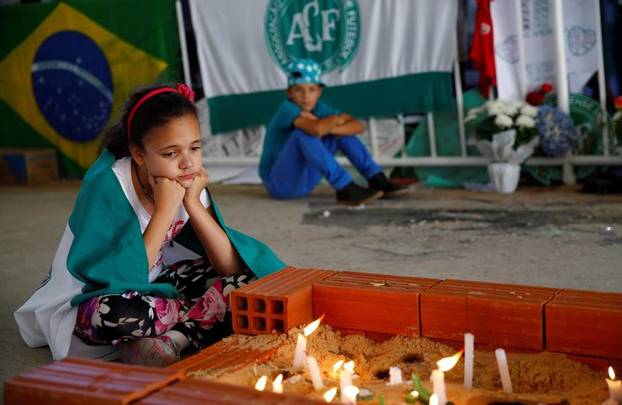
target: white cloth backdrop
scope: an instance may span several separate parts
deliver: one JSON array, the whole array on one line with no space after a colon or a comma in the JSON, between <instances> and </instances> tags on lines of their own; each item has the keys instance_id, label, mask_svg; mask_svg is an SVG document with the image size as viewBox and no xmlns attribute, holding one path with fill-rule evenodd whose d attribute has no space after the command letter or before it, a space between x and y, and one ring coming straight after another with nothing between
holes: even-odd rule
<instances>
[{"instance_id":1,"label":"white cloth backdrop","mask_svg":"<svg viewBox=\"0 0 622 405\"><path fill-rule=\"evenodd\" d=\"M455 47L454 30L458 6L454 0L417 1L407 0L358 0L361 18L360 44L356 55L348 68L343 73L335 70L323 78L328 85L341 85L431 71L451 71ZM264 19L269 0L190 0L192 20L196 35L203 83L208 97L283 89L286 84L284 72L272 61L266 46L264 36Z\"/></svg>"},{"instance_id":2,"label":"white cloth backdrop","mask_svg":"<svg viewBox=\"0 0 622 405\"><path fill-rule=\"evenodd\" d=\"M518 74L519 56L517 41L518 29L515 14L515 1L521 1L527 84L526 88L528 92L535 89L544 82L556 83L556 68L553 11L552 0L496 0L491 3L491 8L495 41L495 58L498 94L501 99L521 99ZM597 18L594 0L564 0L562 4L564 17L564 30L568 71L569 88L570 92L580 92L590 78L597 70L596 30Z\"/></svg>"}]
</instances>

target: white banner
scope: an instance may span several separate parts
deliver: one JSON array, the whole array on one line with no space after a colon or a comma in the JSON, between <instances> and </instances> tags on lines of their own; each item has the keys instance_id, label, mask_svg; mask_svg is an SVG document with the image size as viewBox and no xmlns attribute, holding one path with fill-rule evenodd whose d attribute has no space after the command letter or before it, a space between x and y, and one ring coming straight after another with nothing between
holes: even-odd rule
<instances>
[{"instance_id":1,"label":"white banner","mask_svg":"<svg viewBox=\"0 0 622 405\"><path fill-rule=\"evenodd\" d=\"M342 85L395 77L424 72L451 72L455 49L455 29L457 5L455 0L418 1L404 0L190 0L192 20L196 34L202 79L208 97L259 92L284 89L287 85L283 68L294 58L301 57L311 58L319 62L326 73L323 78L327 86Z\"/></svg>"},{"instance_id":2,"label":"white banner","mask_svg":"<svg viewBox=\"0 0 622 405\"><path fill-rule=\"evenodd\" d=\"M545 82L556 83L556 69L553 9L551 0L499 0L491 2L491 6L495 44L495 59L498 94L500 99L521 99L518 70L519 66L519 56L517 40L518 32L515 9L515 1L521 1L525 55L526 76L527 82L526 88L528 92L535 89ZM595 4L595 0L564 0L562 4L564 17L564 29L569 86L570 92L579 93L598 68L596 42L597 18Z\"/></svg>"}]
</instances>

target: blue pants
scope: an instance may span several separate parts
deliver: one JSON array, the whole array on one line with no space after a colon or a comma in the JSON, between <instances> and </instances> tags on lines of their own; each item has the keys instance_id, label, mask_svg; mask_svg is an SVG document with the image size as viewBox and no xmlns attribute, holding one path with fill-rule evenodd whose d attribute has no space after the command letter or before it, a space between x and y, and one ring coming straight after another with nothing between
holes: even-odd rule
<instances>
[{"instance_id":1,"label":"blue pants","mask_svg":"<svg viewBox=\"0 0 622 405\"><path fill-rule=\"evenodd\" d=\"M374 161L362 142L355 136L336 136L328 135L321 137L313 136L299 129L294 129L280 153L278 158L267 177L263 179L265 187L273 198L293 198L307 196L324 176L335 190L340 190L352 181L350 174L339 165L334 156L338 149L348 158L353 165L367 180L382 170Z\"/></svg>"}]
</instances>

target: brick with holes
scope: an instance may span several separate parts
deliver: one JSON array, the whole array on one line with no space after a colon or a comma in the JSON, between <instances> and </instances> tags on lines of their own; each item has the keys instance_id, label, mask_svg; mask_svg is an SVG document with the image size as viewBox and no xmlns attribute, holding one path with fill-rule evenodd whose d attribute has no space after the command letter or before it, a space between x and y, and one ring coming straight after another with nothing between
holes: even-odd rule
<instances>
[{"instance_id":1,"label":"brick with holes","mask_svg":"<svg viewBox=\"0 0 622 405\"><path fill-rule=\"evenodd\" d=\"M256 335L255 334L283 333L291 328L313 321L312 296L312 284L336 273L332 270L312 269L301 269L289 267L276 273L272 274L233 292L231 296L231 303L233 323L233 328L236 333Z\"/></svg>"}]
</instances>

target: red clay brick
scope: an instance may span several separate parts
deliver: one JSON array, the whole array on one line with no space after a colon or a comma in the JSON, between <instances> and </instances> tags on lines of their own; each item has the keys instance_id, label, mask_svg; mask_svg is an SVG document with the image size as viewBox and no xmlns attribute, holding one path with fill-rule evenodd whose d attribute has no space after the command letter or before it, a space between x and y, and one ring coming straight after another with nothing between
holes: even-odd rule
<instances>
[{"instance_id":1,"label":"red clay brick","mask_svg":"<svg viewBox=\"0 0 622 405\"><path fill-rule=\"evenodd\" d=\"M563 290L555 298L545 305L546 349L552 351L613 359L622 360L622 294L618 293L600 292L573 290Z\"/></svg>"},{"instance_id":2,"label":"red clay brick","mask_svg":"<svg viewBox=\"0 0 622 405\"><path fill-rule=\"evenodd\" d=\"M67 358L35 369L12 378L4 384L4 403L24 405L31 404L83 404L87 405L110 404L128 404L184 377L181 371L134 366L86 359Z\"/></svg>"},{"instance_id":3,"label":"red clay brick","mask_svg":"<svg viewBox=\"0 0 622 405\"><path fill-rule=\"evenodd\" d=\"M440 339L462 341L465 332L474 333L476 342L482 345L489 345L517 349L541 351L544 347L544 321L543 306L555 295L558 290L550 288L456 280L445 280L420 293L422 336Z\"/></svg>"},{"instance_id":4,"label":"red clay brick","mask_svg":"<svg viewBox=\"0 0 622 405\"><path fill-rule=\"evenodd\" d=\"M261 349L243 348L236 343L229 340L225 339L204 349L197 353L169 366L168 369L175 370L181 370L185 373L202 369L225 369L232 370L239 369L247 365L265 362L269 360L278 347L265 348Z\"/></svg>"},{"instance_id":5,"label":"red clay brick","mask_svg":"<svg viewBox=\"0 0 622 405\"><path fill-rule=\"evenodd\" d=\"M365 331L363 330L358 330L343 328L337 327L333 327L336 331L340 332L342 336L355 335L360 335L365 336Z\"/></svg>"},{"instance_id":6,"label":"red clay brick","mask_svg":"<svg viewBox=\"0 0 622 405\"><path fill-rule=\"evenodd\" d=\"M597 371L602 372L603 378L607 376L608 367L610 366L613 367L617 374L620 374L618 370L622 370L622 360L618 359L610 358L606 358L586 356L577 355L566 353L564 353L567 357L571 359L585 364Z\"/></svg>"},{"instance_id":7,"label":"red clay brick","mask_svg":"<svg viewBox=\"0 0 622 405\"><path fill-rule=\"evenodd\" d=\"M298 395L286 393L280 394L266 391L260 392L251 388L204 380L188 379L165 388L135 403L142 405L167 405L171 404L194 405L237 405L242 404L265 405L316 405L325 403Z\"/></svg>"},{"instance_id":8,"label":"red clay brick","mask_svg":"<svg viewBox=\"0 0 622 405\"><path fill-rule=\"evenodd\" d=\"M349 272L338 272L329 277L315 283L313 287L313 307L314 317L325 315L324 322L334 327L355 330L363 330L376 336L383 334L413 336L420 336L419 313L419 294L440 281L435 279L395 276L376 274Z\"/></svg>"},{"instance_id":9,"label":"red clay brick","mask_svg":"<svg viewBox=\"0 0 622 405\"><path fill-rule=\"evenodd\" d=\"M273 331L280 333L286 332L290 328L313 321L312 298L312 284L335 273L331 270L307 269L298 269L290 267L273 274L231 293L231 302L234 332L244 334L269 334Z\"/></svg>"},{"instance_id":10,"label":"red clay brick","mask_svg":"<svg viewBox=\"0 0 622 405\"><path fill-rule=\"evenodd\" d=\"M394 337L396 335L392 334L383 333L375 332L366 332L365 335L367 337L373 341L379 343L381 343Z\"/></svg>"}]
</instances>

